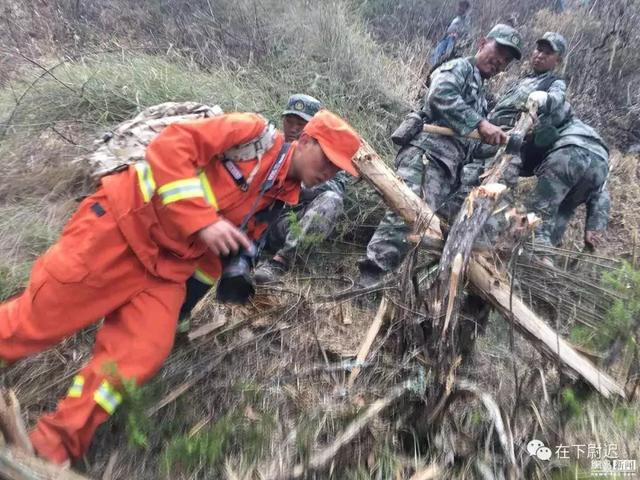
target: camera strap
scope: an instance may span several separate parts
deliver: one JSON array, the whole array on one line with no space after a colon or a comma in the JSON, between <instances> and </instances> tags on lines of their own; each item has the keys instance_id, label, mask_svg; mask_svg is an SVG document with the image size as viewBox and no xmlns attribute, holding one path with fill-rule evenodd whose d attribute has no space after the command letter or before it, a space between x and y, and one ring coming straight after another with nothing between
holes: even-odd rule
<instances>
[{"instance_id":1,"label":"camera strap","mask_svg":"<svg viewBox=\"0 0 640 480\"><path fill-rule=\"evenodd\" d=\"M291 145L290 143L284 143L279 152L276 160L270 169L264 181L260 187L259 193L250 209L241 222L240 229L244 231L246 228L249 221L255 213L258 204L268 190L272 188L279 173L284 163L284 161Z\"/></svg>"}]
</instances>

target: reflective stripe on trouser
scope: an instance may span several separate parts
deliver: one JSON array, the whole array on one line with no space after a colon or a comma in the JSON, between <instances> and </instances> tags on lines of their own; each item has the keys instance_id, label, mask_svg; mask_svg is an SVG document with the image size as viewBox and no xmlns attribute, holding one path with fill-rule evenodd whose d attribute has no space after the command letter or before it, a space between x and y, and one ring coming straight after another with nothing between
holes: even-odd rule
<instances>
[{"instance_id":1,"label":"reflective stripe on trouser","mask_svg":"<svg viewBox=\"0 0 640 480\"><path fill-rule=\"evenodd\" d=\"M40 418L31 435L32 442L39 455L58 463L83 455L88 448L96 428L110 417L105 405L98 404L94 396L106 379L112 383L113 365L119 377L135 379L139 383L147 381L159 368L171 349L179 310L184 298L184 285L163 280L149 275L126 243L111 214L106 198L99 192L85 199L65 229L58 243L34 264L29 283L23 294L0 306L0 357L12 361L48 348L64 338L104 317L104 322L97 332L92 358L79 373L83 380L81 392L72 385L70 394L60 401L55 411ZM98 201L106 213L98 217L90 207Z\"/></svg>"},{"instance_id":2,"label":"reflective stripe on trouser","mask_svg":"<svg viewBox=\"0 0 640 480\"><path fill-rule=\"evenodd\" d=\"M78 398L82 396L85 380L83 376L77 374L74 378L73 382L66 395L73 398Z\"/></svg>"},{"instance_id":3,"label":"reflective stripe on trouser","mask_svg":"<svg viewBox=\"0 0 640 480\"><path fill-rule=\"evenodd\" d=\"M116 409L122 402L122 396L112 384L108 380L103 380L98 389L94 393L93 397L94 401L104 409L108 414L113 415Z\"/></svg>"}]
</instances>

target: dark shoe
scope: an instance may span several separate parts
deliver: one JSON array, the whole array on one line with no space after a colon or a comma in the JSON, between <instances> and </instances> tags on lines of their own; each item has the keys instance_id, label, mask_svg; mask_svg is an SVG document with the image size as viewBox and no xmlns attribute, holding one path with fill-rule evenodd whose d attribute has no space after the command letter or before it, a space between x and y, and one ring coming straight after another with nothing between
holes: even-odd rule
<instances>
[{"instance_id":1,"label":"dark shoe","mask_svg":"<svg viewBox=\"0 0 640 480\"><path fill-rule=\"evenodd\" d=\"M361 260L358 265L360 273L355 285L356 289L361 289L370 287L380 282L383 278L386 272L380 268L368 259Z\"/></svg>"},{"instance_id":2,"label":"dark shoe","mask_svg":"<svg viewBox=\"0 0 640 480\"><path fill-rule=\"evenodd\" d=\"M254 279L257 285L261 285L278 281L288 270L286 265L280 262L270 259L260 264L256 269L254 273Z\"/></svg>"}]
</instances>

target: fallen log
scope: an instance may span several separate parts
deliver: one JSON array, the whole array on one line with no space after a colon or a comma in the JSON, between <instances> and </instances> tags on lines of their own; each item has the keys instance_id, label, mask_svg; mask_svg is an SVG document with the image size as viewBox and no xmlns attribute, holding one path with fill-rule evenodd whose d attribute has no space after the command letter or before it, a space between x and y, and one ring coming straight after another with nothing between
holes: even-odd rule
<instances>
[{"instance_id":1,"label":"fallen log","mask_svg":"<svg viewBox=\"0 0 640 480\"><path fill-rule=\"evenodd\" d=\"M90 480L89 478L78 474L67 468L60 467L16 449L4 448L0 448L0 479L5 480Z\"/></svg>"},{"instance_id":2,"label":"fallen log","mask_svg":"<svg viewBox=\"0 0 640 480\"><path fill-rule=\"evenodd\" d=\"M450 229L442 254L438 272L430 293L431 315L438 336L437 343L440 357L444 351L453 349L452 336L447 334L456 330L458 312L460 303L459 288L463 283L465 270L470 258L474 242L494 210L498 201L507 188L501 181L505 171L512 159L512 155L507 152L506 146L502 146L495 155L494 167L488 172L480 186L472 190L463 203ZM528 133L534 123L537 104L532 103L528 105L529 111L521 114L510 134L522 138ZM447 307L444 323L440 323L442 307L446 303Z\"/></svg>"},{"instance_id":3,"label":"fallen log","mask_svg":"<svg viewBox=\"0 0 640 480\"><path fill-rule=\"evenodd\" d=\"M361 147L354 157L354 162L362 176L366 179L381 196L387 205L393 205L393 209L410 224L414 226L415 233L421 237L424 246L431 244L440 251L442 247L442 235L439 218L435 214L395 173L377 154L367 143L363 142ZM362 162L358 159L367 159Z\"/></svg>"},{"instance_id":4,"label":"fallen log","mask_svg":"<svg viewBox=\"0 0 640 480\"><path fill-rule=\"evenodd\" d=\"M559 360L566 368L585 379L596 390L606 398L616 395L625 398L624 389L611 377L599 369L575 350L518 298L511 291L508 285L494 267L485 262L480 264L479 255L472 255L468 267L468 278L485 300L489 301L502 313L511 312L511 303L519 305L507 318L511 318L516 329L529 338L533 337L538 340L532 344L546 356ZM388 207L400 215L408 223L414 225L417 220L425 218L435 218L434 214L424 201L409 189L382 160L370 146L364 142L362 146L353 158L353 162L360 173L383 197ZM443 239L436 230L428 227L434 225L432 220L425 231L424 226L415 232L436 243Z\"/></svg>"},{"instance_id":5,"label":"fallen log","mask_svg":"<svg viewBox=\"0 0 640 480\"><path fill-rule=\"evenodd\" d=\"M88 480L88 478L75 473L71 470L51 463L39 458L34 455L32 446L26 433L26 429L22 420L18 401L14 393L10 390L7 395L9 399L8 403L4 397L6 392L0 392L0 431L5 442L4 446L0 447L0 480Z\"/></svg>"},{"instance_id":6,"label":"fallen log","mask_svg":"<svg viewBox=\"0 0 640 480\"><path fill-rule=\"evenodd\" d=\"M468 277L474 288L493 304L504 317L513 321L516 328L528 339L532 342L533 346L548 358L555 361L559 358L562 364L570 368L582 377L606 398L616 395L625 398L625 391L614 379L600 370L589 360L575 349L546 323L539 318L516 294L512 295L508 283L497 273L495 269L486 259L476 258L469 263Z\"/></svg>"}]
</instances>

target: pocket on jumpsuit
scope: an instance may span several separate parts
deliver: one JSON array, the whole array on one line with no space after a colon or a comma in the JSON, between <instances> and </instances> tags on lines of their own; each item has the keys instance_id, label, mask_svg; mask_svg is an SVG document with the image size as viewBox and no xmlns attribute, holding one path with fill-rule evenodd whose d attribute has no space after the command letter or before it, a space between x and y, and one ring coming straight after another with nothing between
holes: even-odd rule
<instances>
[{"instance_id":1,"label":"pocket on jumpsuit","mask_svg":"<svg viewBox=\"0 0 640 480\"><path fill-rule=\"evenodd\" d=\"M58 246L60 245L55 245L47 254L43 261L44 267L51 276L61 283L65 284L80 283L89 275L89 269L84 260L74 253L70 255Z\"/></svg>"},{"instance_id":2,"label":"pocket on jumpsuit","mask_svg":"<svg viewBox=\"0 0 640 480\"><path fill-rule=\"evenodd\" d=\"M106 216L97 216L90 207L97 203L89 198L84 201L64 228L61 236L56 244L48 250L42 259L44 268L54 279L63 284L76 284L82 282L91 287L100 287L104 283L97 274L92 276L91 261L99 258L100 252L95 251L96 236L103 230L98 222L105 222Z\"/></svg>"}]
</instances>

